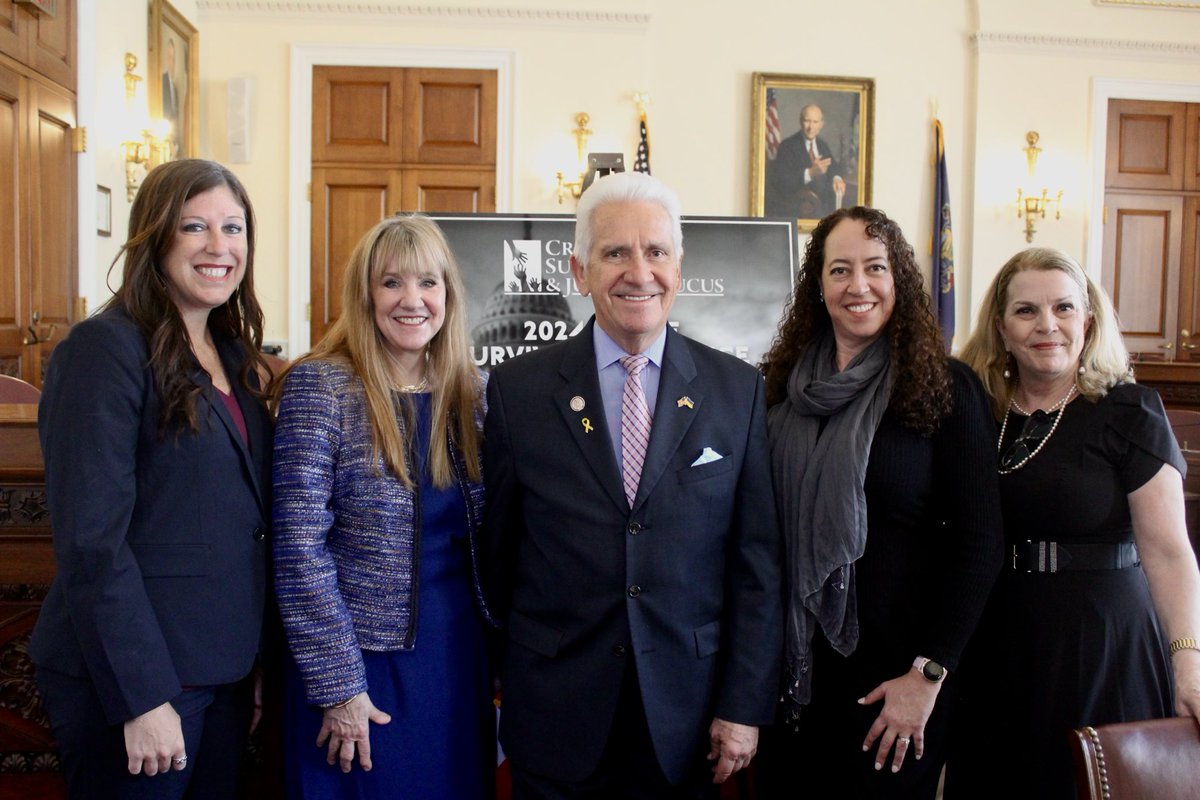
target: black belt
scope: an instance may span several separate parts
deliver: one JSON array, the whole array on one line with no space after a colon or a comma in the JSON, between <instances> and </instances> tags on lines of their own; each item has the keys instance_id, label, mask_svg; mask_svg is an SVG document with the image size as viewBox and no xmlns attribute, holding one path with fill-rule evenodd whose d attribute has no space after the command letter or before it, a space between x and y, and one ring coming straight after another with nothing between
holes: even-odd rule
<instances>
[{"instance_id":1,"label":"black belt","mask_svg":"<svg viewBox=\"0 0 1200 800\"><path fill-rule=\"evenodd\" d=\"M1136 566L1141 562L1134 542L1110 543L1074 543L1067 545L1052 541L1032 541L1028 540L1010 546L1010 568L1016 571L1047 573L1082 570L1118 570Z\"/></svg>"}]
</instances>

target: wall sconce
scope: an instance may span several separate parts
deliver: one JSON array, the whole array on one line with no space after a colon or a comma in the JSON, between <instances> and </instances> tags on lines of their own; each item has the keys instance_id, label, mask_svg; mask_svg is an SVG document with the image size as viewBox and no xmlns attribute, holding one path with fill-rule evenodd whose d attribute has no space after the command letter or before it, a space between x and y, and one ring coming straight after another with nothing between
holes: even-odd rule
<instances>
[{"instance_id":1,"label":"wall sconce","mask_svg":"<svg viewBox=\"0 0 1200 800\"><path fill-rule=\"evenodd\" d=\"M1025 221L1025 237L1027 243L1032 243L1036 232L1033 221L1038 217L1045 218L1050 206L1053 205L1055 212L1055 219L1061 219L1061 204L1064 192L1060 189L1052 199L1047 188L1041 190L1040 196L1032 191L1026 193L1022 188L1017 187L1017 217ZM1027 147L1023 148L1026 155L1029 176L1034 178L1036 165L1041 148L1037 146L1040 136L1036 131L1028 131L1026 135Z\"/></svg>"},{"instance_id":2,"label":"wall sconce","mask_svg":"<svg viewBox=\"0 0 1200 800\"><path fill-rule=\"evenodd\" d=\"M130 108L130 118L134 120L132 133L122 144L126 166L127 200L133 201L146 171L170 159L170 123L165 120L149 121L144 95L139 91L143 79L133 71L137 66L137 57L131 53L126 53L124 58L125 72L124 76L127 104Z\"/></svg>"},{"instance_id":3,"label":"wall sconce","mask_svg":"<svg viewBox=\"0 0 1200 800\"><path fill-rule=\"evenodd\" d=\"M587 165L586 156L589 139L592 133L587 127L591 117L585 112L580 112L576 117L577 127L573 133L576 139L577 149L577 161L578 179L571 181L564 181L564 175L563 171L556 172L558 203L562 204L568 190L573 198L578 199L582 193L587 172Z\"/></svg>"}]
</instances>

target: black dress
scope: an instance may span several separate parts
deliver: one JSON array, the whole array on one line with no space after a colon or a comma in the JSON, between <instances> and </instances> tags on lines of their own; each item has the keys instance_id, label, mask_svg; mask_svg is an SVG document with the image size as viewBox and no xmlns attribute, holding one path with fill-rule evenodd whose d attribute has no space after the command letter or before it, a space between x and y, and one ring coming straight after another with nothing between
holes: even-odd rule
<instances>
[{"instance_id":1,"label":"black dress","mask_svg":"<svg viewBox=\"0 0 1200 800\"><path fill-rule=\"evenodd\" d=\"M904 428L891 409L886 412L873 439L864 486L869 515L866 549L856 564L856 594L860 637L856 651L846 658L832 649L819 630L814 638L812 702L802 709L798 733L777 726L763 731L755 767L755 785L760 798L820 797L826 788L836 788L838 798L934 798L948 745L954 682L960 656L982 610L1000 562L1001 527L994 462L994 428L985 394L975 375L960 362L950 360L954 408L931 437ZM856 702L881 683L904 675L920 655L944 664L951 672L926 725L925 755L918 763L910 752L899 774L890 773L891 753L883 770L873 769L877 746L863 753L862 744L883 703L862 706Z\"/></svg>"},{"instance_id":2,"label":"black dress","mask_svg":"<svg viewBox=\"0 0 1200 800\"><path fill-rule=\"evenodd\" d=\"M1169 716L1173 707L1169 664L1142 567L1053 573L1017 572L1006 564L963 663L964 697L960 710L972 735L951 757L947 775L946 798L1013 797L1074 799L1075 795L1068 739L1072 728ZM1007 553L1014 542L1027 540L1069 543L1132 542L1134 535L1127 495L1142 486L1168 462L1183 474L1185 465L1156 392L1134 384L1121 384L1098 402L1077 398L1064 409L1059 426L1041 450L1021 468L1000 478ZM1003 449L1016 438L1027 418L1010 410Z\"/></svg>"}]
</instances>

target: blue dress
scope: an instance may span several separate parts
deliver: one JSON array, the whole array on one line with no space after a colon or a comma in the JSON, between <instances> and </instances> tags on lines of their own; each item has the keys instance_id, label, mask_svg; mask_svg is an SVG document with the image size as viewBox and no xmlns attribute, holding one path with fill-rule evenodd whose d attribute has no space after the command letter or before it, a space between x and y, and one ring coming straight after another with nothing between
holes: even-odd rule
<instances>
[{"instance_id":1,"label":"blue dress","mask_svg":"<svg viewBox=\"0 0 1200 800\"><path fill-rule=\"evenodd\" d=\"M494 789L495 735L488 666L483 631L474 599L466 537L466 503L458 486L434 488L425 463L430 432L431 399L427 394L413 394L416 416L415 471L420 477L416 620L414 646L410 651L362 652L372 704L391 715L391 723L370 726L372 772L364 772L356 761L349 775L326 763L327 748L314 745L322 722L322 710L307 703L298 670L290 658L286 684L285 748L288 797L326 800L330 798L460 800L490 797Z\"/></svg>"}]
</instances>

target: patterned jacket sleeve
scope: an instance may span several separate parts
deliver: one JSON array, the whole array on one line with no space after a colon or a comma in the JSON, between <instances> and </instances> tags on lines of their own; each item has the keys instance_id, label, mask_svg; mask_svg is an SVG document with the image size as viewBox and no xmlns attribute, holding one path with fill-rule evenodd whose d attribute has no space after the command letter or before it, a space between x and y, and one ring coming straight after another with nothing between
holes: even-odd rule
<instances>
[{"instance_id":1,"label":"patterned jacket sleeve","mask_svg":"<svg viewBox=\"0 0 1200 800\"><path fill-rule=\"evenodd\" d=\"M334 492L342 428L340 398L345 396L344 380L339 380L336 371L318 362L307 362L296 366L286 378L278 412L274 449L274 568L277 599L291 652L302 676L309 703L328 707L367 689L361 652L345 602L339 592L337 567L326 541L335 519L330 505Z\"/></svg>"}]
</instances>

